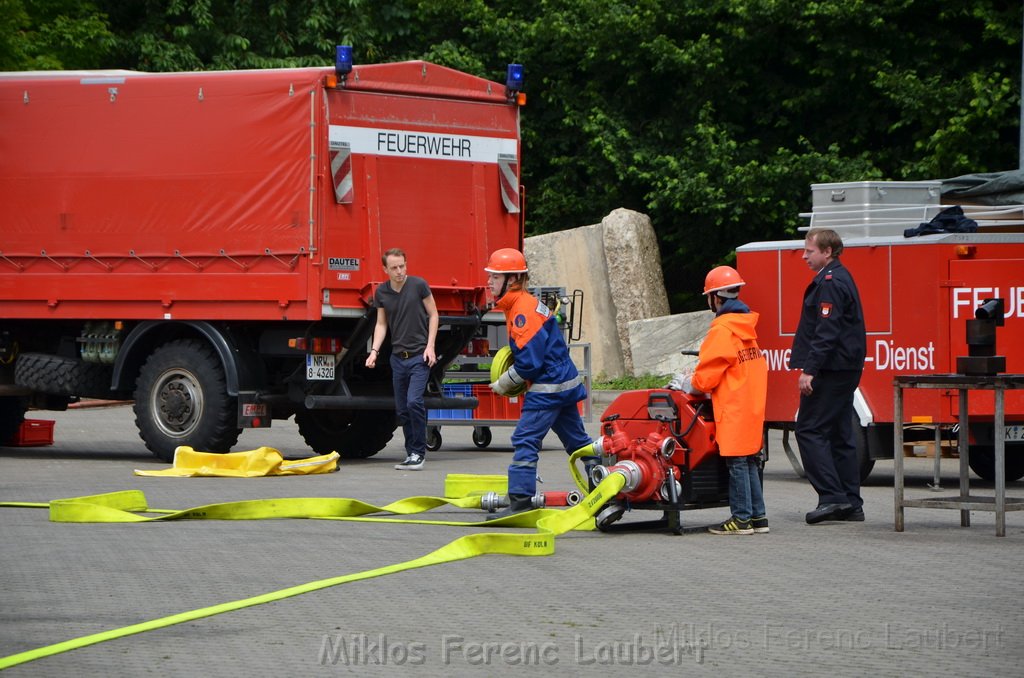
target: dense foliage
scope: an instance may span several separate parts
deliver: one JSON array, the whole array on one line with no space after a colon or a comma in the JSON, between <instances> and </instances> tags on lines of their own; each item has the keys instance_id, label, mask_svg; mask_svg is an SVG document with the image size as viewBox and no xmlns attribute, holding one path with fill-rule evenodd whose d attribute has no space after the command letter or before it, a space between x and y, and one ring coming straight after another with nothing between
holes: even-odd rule
<instances>
[{"instance_id":1,"label":"dense foliage","mask_svg":"<svg viewBox=\"0 0 1024 678\"><path fill-rule=\"evenodd\" d=\"M187 0L0 0L0 70L115 68L158 70L247 68L330 64L334 44L352 44L361 63L421 58L501 81L508 61L526 64L529 101L523 117L525 183L529 197L528 232L540 233L594 223L616 207L627 207L651 215L661 244L666 281L675 312L694 307L704 272L746 241L792 237L802 223L797 213L809 210L811 182L932 179L1018 167L1022 3L1001 0Z\"/></svg>"}]
</instances>

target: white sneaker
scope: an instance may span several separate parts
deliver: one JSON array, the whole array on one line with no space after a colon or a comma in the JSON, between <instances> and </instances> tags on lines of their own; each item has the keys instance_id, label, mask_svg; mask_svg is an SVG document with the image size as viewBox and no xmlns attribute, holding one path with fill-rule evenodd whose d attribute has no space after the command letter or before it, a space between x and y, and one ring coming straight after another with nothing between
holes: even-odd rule
<instances>
[{"instance_id":1,"label":"white sneaker","mask_svg":"<svg viewBox=\"0 0 1024 678\"><path fill-rule=\"evenodd\" d=\"M413 454L408 456L402 463L395 465L395 470L402 470L417 471L422 469L426 458L422 455Z\"/></svg>"}]
</instances>

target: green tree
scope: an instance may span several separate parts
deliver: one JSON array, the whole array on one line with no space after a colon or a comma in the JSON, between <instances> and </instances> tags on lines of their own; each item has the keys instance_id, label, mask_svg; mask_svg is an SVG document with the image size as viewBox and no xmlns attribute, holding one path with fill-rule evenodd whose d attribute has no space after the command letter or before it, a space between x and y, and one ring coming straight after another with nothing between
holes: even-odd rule
<instances>
[{"instance_id":1,"label":"green tree","mask_svg":"<svg viewBox=\"0 0 1024 678\"><path fill-rule=\"evenodd\" d=\"M95 68L113 48L114 37L109 28L107 18L92 2L72 0L0 0L0 70L41 70Z\"/></svg>"},{"instance_id":2,"label":"green tree","mask_svg":"<svg viewBox=\"0 0 1024 678\"><path fill-rule=\"evenodd\" d=\"M616 207L627 207L650 215L658 235L673 311L700 307L699 289L707 268L730 260L736 247L748 241L798 237L799 213L810 211L810 183L875 179L920 180L1011 168L1017 165L1020 94L1022 6L999 0L348 0L0 0L0 68L121 68L152 70L251 68L330 64L335 43L353 44L357 61L366 63L421 58L500 81L507 62L525 64L528 103L523 113L523 180L528 192L527 232L542 233L596 222Z\"/></svg>"}]
</instances>

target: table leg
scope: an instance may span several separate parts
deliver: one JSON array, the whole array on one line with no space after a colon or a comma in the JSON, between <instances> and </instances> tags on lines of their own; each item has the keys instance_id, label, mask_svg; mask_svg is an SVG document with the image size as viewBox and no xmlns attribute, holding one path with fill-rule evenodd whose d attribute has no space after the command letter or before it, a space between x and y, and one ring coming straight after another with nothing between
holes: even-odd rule
<instances>
[{"instance_id":1,"label":"table leg","mask_svg":"<svg viewBox=\"0 0 1024 678\"><path fill-rule=\"evenodd\" d=\"M960 499L965 502L969 496L969 447L968 424L968 389L959 389L959 425L958 446L960 453ZM961 509L961 527L970 527L970 509Z\"/></svg>"},{"instance_id":2,"label":"table leg","mask_svg":"<svg viewBox=\"0 0 1024 678\"><path fill-rule=\"evenodd\" d=\"M1004 391L997 386L995 390L994 436L995 440L995 497L996 519L996 537L1005 537L1005 428Z\"/></svg>"},{"instance_id":3,"label":"table leg","mask_svg":"<svg viewBox=\"0 0 1024 678\"><path fill-rule=\"evenodd\" d=\"M901 386L897 385L894 388L894 476L895 532L904 532L904 479L903 456L903 395Z\"/></svg>"}]
</instances>

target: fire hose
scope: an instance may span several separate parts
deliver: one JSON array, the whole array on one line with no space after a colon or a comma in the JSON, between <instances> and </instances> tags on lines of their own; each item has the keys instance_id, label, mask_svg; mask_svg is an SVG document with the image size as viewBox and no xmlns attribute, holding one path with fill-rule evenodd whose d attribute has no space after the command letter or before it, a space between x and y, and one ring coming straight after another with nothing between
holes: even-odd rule
<instances>
[{"instance_id":1,"label":"fire hose","mask_svg":"<svg viewBox=\"0 0 1024 678\"><path fill-rule=\"evenodd\" d=\"M433 497L409 497L380 507L350 498L292 498L257 500L214 504L179 511L150 508L142 491L134 490L57 500L46 503L0 502L0 506L28 508L48 508L51 522L88 523L119 523L164 522L180 520L247 520L293 518L470 526L535 528L536 534L486 532L463 536L419 558L375 569L315 581L248 598L223 603L81 637L0 658L0 670L45 657L119 638L271 602L355 581L373 578L407 570L490 554L526 556L545 556L553 554L555 538L590 521L604 504L617 495L626 482L625 475L613 472L579 503L565 510L538 509L484 522L438 521L398 518L370 517L374 513L388 513L401 516L412 515L445 505L467 508L481 508L481 495L453 499ZM162 514L155 517L144 516L139 513Z\"/></svg>"},{"instance_id":2,"label":"fire hose","mask_svg":"<svg viewBox=\"0 0 1024 678\"><path fill-rule=\"evenodd\" d=\"M422 557L376 569L316 581L249 598L224 603L82 637L0 658L0 669L109 640L266 603L354 581L373 578L402 571L489 554L544 556L553 554L555 538L593 519L600 530L618 520L628 508L628 502L658 501L678 504L680 470L675 462L677 442L663 420L654 431L647 430L644 436L633 438L613 420L597 441L569 455L570 473L579 492L546 493L539 503L570 505L566 510L540 508L485 522L439 521L371 516L379 512L405 517L446 505L487 510L503 500L489 484L490 496L483 491L460 497L409 497L380 507L351 498L284 498L213 504L179 511L150 508L142 491L132 490L91 496L56 500L41 504L0 502L0 506L48 508L51 522L96 523L163 522L179 520L247 520L293 518L470 526L535 528L536 534L486 532L464 536ZM602 463L588 466L588 478L581 474L576 462L583 457L598 457Z\"/></svg>"}]
</instances>

